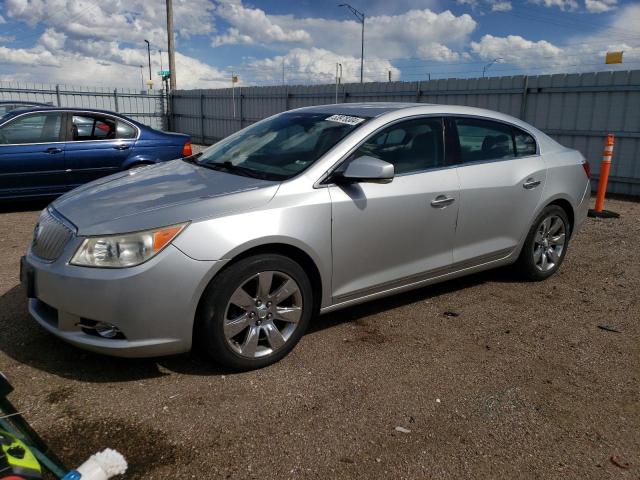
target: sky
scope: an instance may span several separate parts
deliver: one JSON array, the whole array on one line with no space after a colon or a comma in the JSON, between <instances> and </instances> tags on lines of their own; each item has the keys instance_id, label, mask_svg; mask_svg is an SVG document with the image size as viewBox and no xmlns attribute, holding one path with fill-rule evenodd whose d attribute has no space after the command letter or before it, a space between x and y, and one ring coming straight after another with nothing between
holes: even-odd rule
<instances>
[{"instance_id":1,"label":"sky","mask_svg":"<svg viewBox=\"0 0 640 480\"><path fill-rule=\"evenodd\" d=\"M349 0L352 6L365 14L364 81L413 81L437 78L470 77L489 76L640 69L640 0ZM177 87L184 89L230 87L233 73L239 77L239 85L262 85L335 83L337 62L342 65L342 83L360 81L361 25L356 17L336 0L174 0ZM40 83L139 89L148 78L146 38L151 44L152 78L159 87L158 70L168 68L165 0L0 0L0 82ZM624 50L623 65L604 65L605 52Z\"/></svg>"}]
</instances>

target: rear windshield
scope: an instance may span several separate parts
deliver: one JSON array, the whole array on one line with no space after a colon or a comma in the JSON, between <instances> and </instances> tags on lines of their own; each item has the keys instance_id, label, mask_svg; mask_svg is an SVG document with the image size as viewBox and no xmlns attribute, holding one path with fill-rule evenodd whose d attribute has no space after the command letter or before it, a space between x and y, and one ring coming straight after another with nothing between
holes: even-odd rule
<instances>
[{"instance_id":1,"label":"rear windshield","mask_svg":"<svg viewBox=\"0 0 640 480\"><path fill-rule=\"evenodd\" d=\"M251 126L221 141L204 151L198 162L204 166L227 165L230 172L242 170L270 180L285 180L298 174L310 166L347 135L366 122L367 118L323 113L300 113L293 112L282 114Z\"/></svg>"}]
</instances>

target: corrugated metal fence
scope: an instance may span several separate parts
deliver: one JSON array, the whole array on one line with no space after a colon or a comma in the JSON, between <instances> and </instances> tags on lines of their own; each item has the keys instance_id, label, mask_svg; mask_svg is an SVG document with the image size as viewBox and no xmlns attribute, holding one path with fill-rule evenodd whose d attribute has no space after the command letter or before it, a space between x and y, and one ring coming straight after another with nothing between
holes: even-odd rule
<instances>
[{"instance_id":1,"label":"corrugated metal fence","mask_svg":"<svg viewBox=\"0 0 640 480\"><path fill-rule=\"evenodd\" d=\"M158 129L166 129L166 104L165 97L159 90L151 93L142 93L138 90L88 87L78 87L63 85L23 84L11 82L0 82L0 100L10 100L31 101L50 104L54 106L81 108L92 108L109 110L121 113L142 123Z\"/></svg>"},{"instance_id":2,"label":"corrugated metal fence","mask_svg":"<svg viewBox=\"0 0 640 480\"><path fill-rule=\"evenodd\" d=\"M492 109L521 118L548 133L562 144L580 150L588 159L597 180L604 138L608 132L616 134L616 144L609 186L610 192L640 196L640 70L630 71L459 79L443 79L420 82L405 82L350 84L341 85L337 93L335 85L243 87L233 89L176 91L172 95L172 130L190 134L194 142L211 144L256 121L279 112L305 106L342 102L397 101L465 105Z\"/></svg>"}]
</instances>

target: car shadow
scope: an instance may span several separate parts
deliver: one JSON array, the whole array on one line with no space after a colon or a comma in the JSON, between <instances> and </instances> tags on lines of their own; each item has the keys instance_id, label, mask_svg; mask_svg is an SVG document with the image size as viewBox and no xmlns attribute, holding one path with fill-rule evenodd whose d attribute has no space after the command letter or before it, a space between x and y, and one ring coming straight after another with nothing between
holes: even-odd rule
<instances>
[{"instance_id":1,"label":"car shadow","mask_svg":"<svg viewBox=\"0 0 640 480\"><path fill-rule=\"evenodd\" d=\"M85 351L64 342L42 329L28 313L26 305L26 294L19 284L0 297L0 351L17 362L54 375L78 381L95 383L112 382L127 382L160 377L174 373L202 376L221 375L232 375L236 373L211 362L204 354L196 351L186 354L164 357L141 359L129 359L106 356ZM307 336L344 323L354 322L365 317L488 282L512 282L516 281L508 268L484 272L372 301L322 316L315 320L309 328ZM9 376L11 371L5 371Z\"/></svg>"}]
</instances>

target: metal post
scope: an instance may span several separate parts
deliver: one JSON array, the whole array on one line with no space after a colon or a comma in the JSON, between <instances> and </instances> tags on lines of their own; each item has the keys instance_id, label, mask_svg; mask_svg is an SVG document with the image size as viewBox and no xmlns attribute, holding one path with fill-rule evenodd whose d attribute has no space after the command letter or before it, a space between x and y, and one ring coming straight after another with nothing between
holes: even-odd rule
<instances>
[{"instance_id":1,"label":"metal post","mask_svg":"<svg viewBox=\"0 0 640 480\"><path fill-rule=\"evenodd\" d=\"M244 96L242 92L244 88L240 87L239 104L239 125L241 130L243 127L243 100Z\"/></svg>"},{"instance_id":2,"label":"metal post","mask_svg":"<svg viewBox=\"0 0 640 480\"><path fill-rule=\"evenodd\" d=\"M148 55L148 66L149 76L149 80L152 81L151 65L150 46L150 42L147 40L143 40L147 43Z\"/></svg>"},{"instance_id":3,"label":"metal post","mask_svg":"<svg viewBox=\"0 0 640 480\"><path fill-rule=\"evenodd\" d=\"M421 91L421 82L419 81L417 81L416 92L416 103L419 103L422 92Z\"/></svg>"},{"instance_id":4,"label":"metal post","mask_svg":"<svg viewBox=\"0 0 640 480\"><path fill-rule=\"evenodd\" d=\"M176 90L176 79L175 56L174 36L173 27L173 9L172 0L166 0L167 25L168 47L169 64L170 74L170 85L171 91Z\"/></svg>"},{"instance_id":5,"label":"metal post","mask_svg":"<svg viewBox=\"0 0 640 480\"><path fill-rule=\"evenodd\" d=\"M520 119L524 120L525 119L527 103L528 89L528 76L524 76L524 82L522 95L521 100Z\"/></svg>"},{"instance_id":6,"label":"metal post","mask_svg":"<svg viewBox=\"0 0 640 480\"><path fill-rule=\"evenodd\" d=\"M55 87L56 92L57 106L60 107L61 107L61 101L60 90L59 85L56 85L56 89Z\"/></svg>"},{"instance_id":7,"label":"metal post","mask_svg":"<svg viewBox=\"0 0 640 480\"><path fill-rule=\"evenodd\" d=\"M117 89L118 88L114 89L114 100L115 112L119 112L119 107L118 100Z\"/></svg>"},{"instance_id":8,"label":"metal post","mask_svg":"<svg viewBox=\"0 0 640 480\"><path fill-rule=\"evenodd\" d=\"M362 25L361 46L361 64L360 81L361 85L363 82L363 73L364 51L364 37L365 19L365 15L366 14L362 13Z\"/></svg>"},{"instance_id":9,"label":"metal post","mask_svg":"<svg viewBox=\"0 0 640 480\"><path fill-rule=\"evenodd\" d=\"M200 122L201 138L202 144L206 144L205 139L205 129L204 131L205 125L204 127L205 122L204 103L204 95L202 92L200 95Z\"/></svg>"},{"instance_id":10,"label":"metal post","mask_svg":"<svg viewBox=\"0 0 640 480\"><path fill-rule=\"evenodd\" d=\"M289 91L288 87L285 87L284 95L285 103L285 111L288 111L289 109Z\"/></svg>"}]
</instances>

